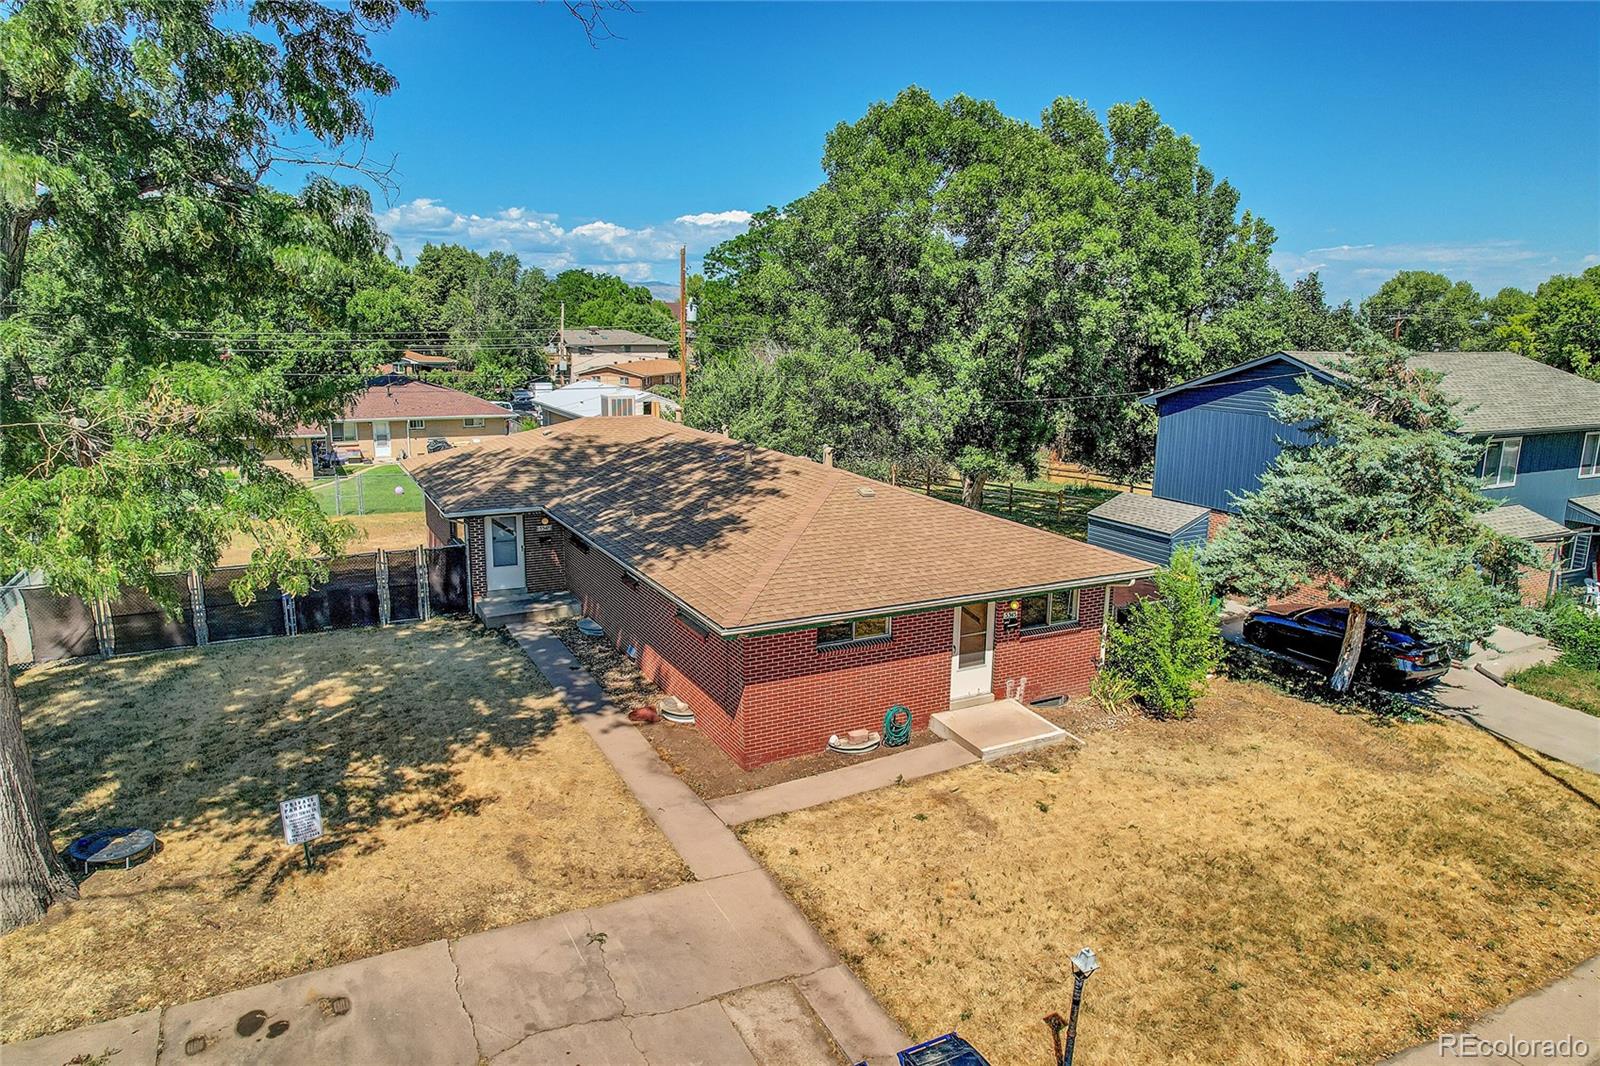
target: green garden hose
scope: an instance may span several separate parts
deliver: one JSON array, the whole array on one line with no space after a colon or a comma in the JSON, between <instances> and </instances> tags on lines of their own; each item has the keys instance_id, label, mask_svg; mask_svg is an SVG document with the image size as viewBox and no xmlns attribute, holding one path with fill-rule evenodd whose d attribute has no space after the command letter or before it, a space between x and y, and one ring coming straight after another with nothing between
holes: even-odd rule
<instances>
[{"instance_id":1,"label":"green garden hose","mask_svg":"<svg viewBox=\"0 0 1600 1066\"><path fill-rule=\"evenodd\" d=\"M883 743L887 746L902 746L909 742L911 730L911 712L903 705L894 705L885 713L883 729Z\"/></svg>"}]
</instances>

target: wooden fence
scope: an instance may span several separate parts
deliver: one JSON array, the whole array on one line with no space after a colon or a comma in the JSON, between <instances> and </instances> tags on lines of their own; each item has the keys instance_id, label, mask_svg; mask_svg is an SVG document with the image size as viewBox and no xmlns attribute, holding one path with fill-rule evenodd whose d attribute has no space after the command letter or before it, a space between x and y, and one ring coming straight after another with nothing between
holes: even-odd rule
<instances>
[{"instance_id":1,"label":"wooden fence","mask_svg":"<svg viewBox=\"0 0 1600 1066\"><path fill-rule=\"evenodd\" d=\"M1142 495L1151 495L1152 487L1151 482L1118 482L1077 464L1051 458L1045 462L1043 472L1046 480L1084 487L1136 493Z\"/></svg>"},{"instance_id":2,"label":"wooden fence","mask_svg":"<svg viewBox=\"0 0 1600 1066\"><path fill-rule=\"evenodd\" d=\"M1107 497L1104 491L1069 486L1056 490L1038 490L1012 484L989 482L985 487L982 509L986 512L1081 539L1086 534L1087 513ZM960 480L918 481L900 480L900 486L923 492L939 499L958 504L962 502L962 488Z\"/></svg>"}]
</instances>

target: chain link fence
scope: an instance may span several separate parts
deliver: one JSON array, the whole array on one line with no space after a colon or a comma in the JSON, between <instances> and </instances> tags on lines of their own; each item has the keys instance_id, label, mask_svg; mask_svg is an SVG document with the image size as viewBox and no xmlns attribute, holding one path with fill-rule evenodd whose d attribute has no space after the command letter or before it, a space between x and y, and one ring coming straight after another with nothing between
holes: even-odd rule
<instances>
[{"instance_id":1,"label":"chain link fence","mask_svg":"<svg viewBox=\"0 0 1600 1066\"><path fill-rule=\"evenodd\" d=\"M11 584L1 605L7 632L26 632L32 649L13 648L19 661L37 663L99 655L117 655L221 642L417 621L436 615L465 615L470 609L466 545L453 544L441 547L366 552L329 561L328 579L304 596L293 596L278 590L261 590L249 604L240 604L228 586L245 571L243 567L221 567L203 576L175 573L161 578L180 609L171 614L143 590L126 590L114 600L98 603L56 593L41 585Z\"/></svg>"}]
</instances>

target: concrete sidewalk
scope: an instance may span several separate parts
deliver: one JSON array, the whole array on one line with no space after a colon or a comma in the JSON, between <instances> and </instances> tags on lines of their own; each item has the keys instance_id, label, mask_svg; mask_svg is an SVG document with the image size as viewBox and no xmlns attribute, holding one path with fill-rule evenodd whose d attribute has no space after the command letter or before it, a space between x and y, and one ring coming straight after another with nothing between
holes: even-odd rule
<instances>
[{"instance_id":1,"label":"concrete sidewalk","mask_svg":"<svg viewBox=\"0 0 1600 1066\"><path fill-rule=\"evenodd\" d=\"M1578 966L1570 975L1485 1016L1474 1025L1409 1050L1386 1061L1382 1066L1419 1066L1455 1062L1469 1062L1491 1066L1555 1066L1600 1066L1600 956Z\"/></svg>"},{"instance_id":2,"label":"concrete sidewalk","mask_svg":"<svg viewBox=\"0 0 1600 1066\"><path fill-rule=\"evenodd\" d=\"M1432 687L1411 697L1416 703L1448 716L1458 718L1543 754L1600 774L1600 718L1500 685L1476 670L1456 668Z\"/></svg>"},{"instance_id":3,"label":"concrete sidewalk","mask_svg":"<svg viewBox=\"0 0 1600 1066\"><path fill-rule=\"evenodd\" d=\"M707 806L727 825L734 826L761 818L820 805L835 800L941 772L977 761L977 757L950 740L931 744L830 771L708 801Z\"/></svg>"}]
</instances>

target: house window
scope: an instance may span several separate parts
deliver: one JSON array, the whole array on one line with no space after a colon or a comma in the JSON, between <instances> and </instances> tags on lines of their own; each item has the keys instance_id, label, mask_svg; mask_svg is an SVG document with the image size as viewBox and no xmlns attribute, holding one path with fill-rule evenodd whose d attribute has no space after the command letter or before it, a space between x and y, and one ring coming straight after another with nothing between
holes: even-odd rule
<instances>
[{"instance_id":1,"label":"house window","mask_svg":"<svg viewBox=\"0 0 1600 1066\"><path fill-rule=\"evenodd\" d=\"M1579 472L1579 478L1587 478L1600 477L1600 431L1594 431L1586 434L1583 440L1580 459Z\"/></svg>"},{"instance_id":2,"label":"house window","mask_svg":"<svg viewBox=\"0 0 1600 1066\"><path fill-rule=\"evenodd\" d=\"M1075 623L1078 618L1078 590L1072 589L1024 598L1020 600L1020 627L1024 632Z\"/></svg>"},{"instance_id":3,"label":"house window","mask_svg":"<svg viewBox=\"0 0 1600 1066\"><path fill-rule=\"evenodd\" d=\"M621 575L621 581L624 586L630 589L637 589L638 585L638 578L629 573L625 572Z\"/></svg>"},{"instance_id":4,"label":"house window","mask_svg":"<svg viewBox=\"0 0 1600 1066\"><path fill-rule=\"evenodd\" d=\"M1491 440L1486 447L1481 474L1483 488L1511 487L1516 483L1522 438L1517 437Z\"/></svg>"},{"instance_id":5,"label":"house window","mask_svg":"<svg viewBox=\"0 0 1600 1066\"><path fill-rule=\"evenodd\" d=\"M1587 571L1592 555L1595 534L1590 532L1578 533L1562 543L1559 560L1559 570L1564 573L1574 573Z\"/></svg>"},{"instance_id":6,"label":"house window","mask_svg":"<svg viewBox=\"0 0 1600 1066\"><path fill-rule=\"evenodd\" d=\"M886 615L836 623L818 628L817 633L817 646L821 648L834 647L857 642L888 639L891 635L891 621Z\"/></svg>"},{"instance_id":7,"label":"house window","mask_svg":"<svg viewBox=\"0 0 1600 1066\"><path fill-rule=\"evenodd\" d=\"M631 416L633 412L633 399L628 397L602 397L602 414L608 416Z\"/></svg>"},{"instance_id":8,"label":"house window","mask_svg":"<svg viewBox=\"0 0 1600 1066\"><path fill-rule=\"evenodd\" d=\"M466 543L466 538L465 523L461 520L451 520L449 525L451 542L463 544Z\"/></svg>"},{"instance_id":9,"label":"house window","mask_svg":"<svg viewBox=\"0 0 1600 1066\"><path fill-rule=\"evenodd\" d=\"M574 535L569 535L569 542L575 549L582 553L588 553L590 547L588 543L582 539Z\"/></svg>"},{"instance_id":10,"label":"house window","mask_svg":"<svg viewBox=\"0 0 1600 1066\"><path fill-rule=\"evenodd\" d=\"M330 432L331 440L336 443L354 442L358 440L358 432L356 423L347 421L335 421L330 424Z\"/></svg>"},{"instance_id":11,"label":"house window","mask_svg":"<svg viewBox=\"0 0 1600 1066\"><path fill-rule=\"evenodd\" d=\"M468 429L483 428L486 420L482 417L463 418L463 426Z\"/></svg>"},{"instance_id":12,"label":"house window","mask_svg":"<svg viewBox=\"0 0 1600 1066\"><path fill-rule=\"evenodd\" d=\"M426 427L426 419L408 419L407 425L409 430L424 430Z\"/></svg>"}]
</instances>

